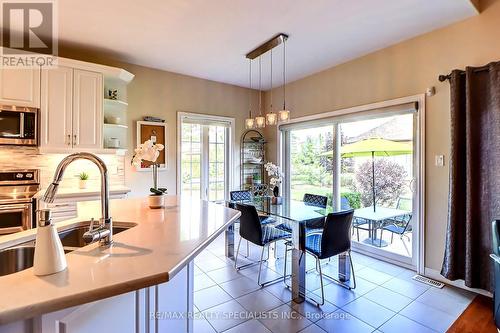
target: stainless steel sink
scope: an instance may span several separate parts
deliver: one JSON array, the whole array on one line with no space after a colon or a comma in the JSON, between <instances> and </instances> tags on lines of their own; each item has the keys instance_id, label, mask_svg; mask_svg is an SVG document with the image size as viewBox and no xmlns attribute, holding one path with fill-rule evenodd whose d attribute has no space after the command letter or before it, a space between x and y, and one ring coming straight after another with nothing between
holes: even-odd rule
<instances>
[{"instance_id":1,"label":"stainless steel sink","mask_svg":"<svg viewBox=\"0 0 500 333\"><path fill-rule=\"evenodd\" d=\"M78 226L59 232L59 236L61 240L63 247L72 249L82 247L89 244L84 242L83 237L84 233L89 230L90 220L82 223L78 224ZM113 222L113 234L117 234L137 225L133 223Z\"/></svg>"},{"instance_id":2,"label":"stainless steel sink","mask_svg":"<svg viewBox=\"0 0 500 333\"><path fill-rule=\"evenodd\" d=\"M5 249L0 251L0 276L2 276L10 274L29 268L33 266L34 252L35 246L17 246L11 248Z\"/></svg>"},{"instance_id":3,"label":"stainless steel sink","mask_svg":"<svg viewBox=\"0 0 500 333\"><path fill-rule=\"evenodd\" d=\"M29 242L14 246L6 249L0 250L0 276L12 274L29 268L33 266L34 254L35 250L34 241L29 241ZM68 253L77 248L87 245L83 240L83 234L89 229L90 221L85 221L87 222L78 223L77 226L60 232L59 233L65 253ZM127 230L137 225L133 223L127 223L117 222L113 228L113 235Z\"/></svg>"}]
</instances>

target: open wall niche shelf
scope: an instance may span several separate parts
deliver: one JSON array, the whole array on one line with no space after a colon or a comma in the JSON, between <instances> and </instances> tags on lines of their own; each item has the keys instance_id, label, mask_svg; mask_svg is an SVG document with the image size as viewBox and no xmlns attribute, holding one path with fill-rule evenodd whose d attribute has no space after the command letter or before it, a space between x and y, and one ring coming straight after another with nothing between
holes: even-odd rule
<instances>
[{"instance_id":1,"label":"open wall niche shelf","mask_svg":"<svg viewBox=\"0 0 500 333\"><path fill-rule=\"evenodd\" d=\"M128 106L127 99L127 85L130 81L126 77L124 78L115 76L113 77L104 77L104 92L103 114L104 118L103 135L103 147L106 149L127 149L128 137L128 133L127 110Z\"/></svg>"}]
</instances>

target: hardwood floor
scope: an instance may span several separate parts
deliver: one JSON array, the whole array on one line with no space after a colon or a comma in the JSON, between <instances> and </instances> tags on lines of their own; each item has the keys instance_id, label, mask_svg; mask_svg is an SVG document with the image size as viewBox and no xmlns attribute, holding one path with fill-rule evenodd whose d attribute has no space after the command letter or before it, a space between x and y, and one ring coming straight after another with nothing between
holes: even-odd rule
<instances>
[{"instance_id":1,"label":"hardwood floor","mask_svg":"<svg viewBox=\"0 0 500 333\"><path fill-rule=\"evenodd\" d=\"M493 319L493 299L480 295L478 295L448 330L447 333L498 333Z\"/></svg>"}]
</instances>

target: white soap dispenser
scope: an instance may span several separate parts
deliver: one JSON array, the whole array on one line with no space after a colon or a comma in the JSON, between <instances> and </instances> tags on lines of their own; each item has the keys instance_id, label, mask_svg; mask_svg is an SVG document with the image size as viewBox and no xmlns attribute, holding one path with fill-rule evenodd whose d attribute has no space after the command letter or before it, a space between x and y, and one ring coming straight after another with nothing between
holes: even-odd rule
<instances>
[{"instance_id":1,"label":"white soap dispenser","mask_svg":"<svg viewBox=\"0 0 500 333\"><path fill-rule=\"evenodd\" d=\"M34 274L40 276L53 274L66 269L67 265L66 259L63 247L55 226L52 224L51 215L51 211L48 209L42 209L37 211L38 215L37 235L36 238L34 258Z\"/></svg>"}]
</instances>

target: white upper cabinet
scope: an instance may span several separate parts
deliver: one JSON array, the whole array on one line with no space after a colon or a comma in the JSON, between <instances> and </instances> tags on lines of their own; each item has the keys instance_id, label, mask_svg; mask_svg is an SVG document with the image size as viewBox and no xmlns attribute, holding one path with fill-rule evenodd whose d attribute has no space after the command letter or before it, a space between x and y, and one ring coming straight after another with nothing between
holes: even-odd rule
<instances>
[{"instance_id":1,"label":"white upper cabinet","mask_svg":"<svg viewBox=\"0 0 500 333\"><path fill-rule=\"evenodd\" d=\"M40 116L41 130L40 143L42 147L61 148L71 148L73 140L72 119L73 97L73 69L68 67L59 66L56 68L46 69L42 69L41 118Z\"/></svg>"},{"instance_id":2,"label":"white upper cabinet","mask_svg":"<svg viewBox=\"0 0 500 333\"><path fill-rule=\"evenodd\" d=\"M43 151L65 151L72 148L85 149L102 149L103 103L103 92L102 73L62 66L57 67L42 70L41 141Z\"/></svg>"},{"instance_id":3,"label":"white upper cabinet","mask_svg":"<svg viewBox=\"0 0 500 333\"><path fill-rule=\"evenodd\" d=\"M73 87L73 147L89 149L95 148L102 148L103 106L103 91L102 74L84 70L74 70Z\"/></svg>"},{"instance_id":4,"label":"white upper cabinet","mask_svg":"<svg viewBox=\"0 0 500 333\"><path fill-rule=\"evenodd\" d=\"M0 104L40 108L40 68L31 68L27 69L19 68L0 68Z\"/></svg>"}]
</instances>

